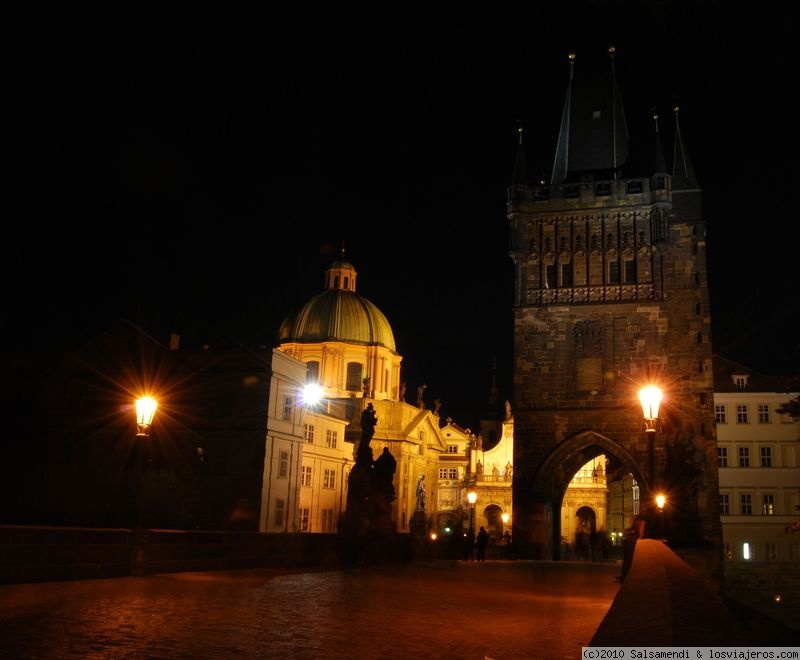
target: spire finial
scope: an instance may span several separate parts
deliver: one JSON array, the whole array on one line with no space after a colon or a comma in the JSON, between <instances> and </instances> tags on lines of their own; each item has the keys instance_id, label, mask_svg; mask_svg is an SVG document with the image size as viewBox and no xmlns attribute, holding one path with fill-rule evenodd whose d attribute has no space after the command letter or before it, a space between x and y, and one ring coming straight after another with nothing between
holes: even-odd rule
<instances>
[{"instance_id":1,"label":"spire finial","mask_svg":"<svg viewBox=\"0 0 800 660\"><path fill-rule=\"evenodd\" d=\"M345 260L345 241L343 240L341 244L340 251L340 260L343 261Z\"/></svg>"}]
</instances>

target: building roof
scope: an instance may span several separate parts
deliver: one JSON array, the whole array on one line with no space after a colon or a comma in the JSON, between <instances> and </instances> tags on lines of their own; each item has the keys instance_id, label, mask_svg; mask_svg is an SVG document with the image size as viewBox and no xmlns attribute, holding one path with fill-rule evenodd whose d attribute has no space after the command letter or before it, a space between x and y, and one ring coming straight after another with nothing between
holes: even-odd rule
<instances>
[{"instance_id":1,"label":"building roof","mask_svg":"<svg viewBox=\"0 0 800 660\"><path fill-rule=\"evenodd\" d=\"M364 345L380 345L396 352L395 341L391 327L386 317L371 301L356 293L355 284L357 274L352 264L341 259L332 264L326 272L326 290L314 296L300 308L286 317L279 329L278 342L317 343L327 341L336 341Z\"/></svg>"}]
</instances>

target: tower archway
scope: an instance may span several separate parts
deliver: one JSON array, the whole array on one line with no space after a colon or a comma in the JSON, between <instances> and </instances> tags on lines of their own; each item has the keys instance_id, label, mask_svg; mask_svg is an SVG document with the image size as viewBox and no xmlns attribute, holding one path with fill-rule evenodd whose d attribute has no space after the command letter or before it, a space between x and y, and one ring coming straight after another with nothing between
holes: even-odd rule
<instances>
[{"instance_id":1,"label":"tower archway","mask_svg":"<svg viewBox=\"0 0 800 660\"><path fill-rule=\"evenodd\" d=\"M539 516L537 523L541 528L535 532L535 536L540 539L542 546L540 554L542 558L560 559L562 544L561 520L558 513L561 509L565 493L574 475L580 468L593 459L603 454L608 458L610 467L608 471L610 475L630 473L638 483L645 483L645 474L632 455L625 447L608 437L593 430L583 431L565 439L550 450L543 460L536 473L532 487L532 491L540 502L543 515Z\"/></svg>"}]
</instances>

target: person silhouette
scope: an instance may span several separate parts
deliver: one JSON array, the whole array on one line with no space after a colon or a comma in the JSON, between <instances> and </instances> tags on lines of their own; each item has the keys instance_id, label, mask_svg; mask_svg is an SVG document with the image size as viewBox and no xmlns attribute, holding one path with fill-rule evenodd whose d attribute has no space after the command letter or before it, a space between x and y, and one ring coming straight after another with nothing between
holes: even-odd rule
<instances>
[{"instance_id":1,"label":"person silhouette","mask_svg":"<svg viewBox=\"0 0 800 660\"><path fill-rule=\"evenodd\" d=\"M485 561L485 553L489 538L489 535L485 527L481 526L478 533L476 537L477 557L477 561Z\"/></svg>"}]
</instances>

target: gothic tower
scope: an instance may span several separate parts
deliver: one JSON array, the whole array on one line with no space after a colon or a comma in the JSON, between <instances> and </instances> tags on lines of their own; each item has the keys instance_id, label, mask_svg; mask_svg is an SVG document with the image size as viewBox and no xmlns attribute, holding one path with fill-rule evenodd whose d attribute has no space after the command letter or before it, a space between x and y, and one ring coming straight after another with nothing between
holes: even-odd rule
<instances>
[{"instance_id":1,"label":"gothic tower","mask_svg":"<svg viewBox=\"0 0 800 660\"><path fill-rule=\"evenodd\" d=\"M515 424L513 526L515 553L524 558L559 558L560 512L565 490L576 471L597 455L607 456L608 481L633 476L641 494L640 515L677 545L718 545L720 536L711 354L710 318L701 191L696 181L678 125L678 109L674 107L675 145L671 174L667 171L656 114L645 159L635 160L614 67L614 47L610 47L608 75L583 79L578 73L574 54L570 54L568 85L550 183L526 180L522 136L507 199L507 216L510 223L510 255L515 265L514 334L514 404ZM653 384L662 388L664 396L655 432L647 432L637 396L640 388ZM657 492L665 492L668 503L660 514L652 503Z\"/></svg>"}]
</instances>

